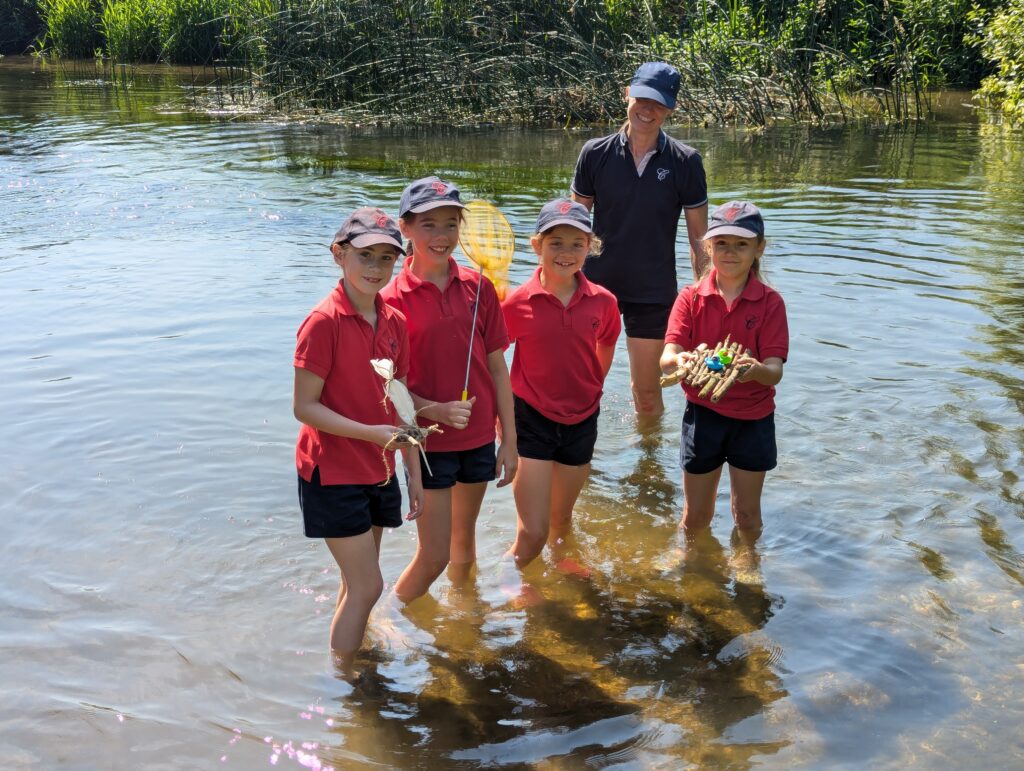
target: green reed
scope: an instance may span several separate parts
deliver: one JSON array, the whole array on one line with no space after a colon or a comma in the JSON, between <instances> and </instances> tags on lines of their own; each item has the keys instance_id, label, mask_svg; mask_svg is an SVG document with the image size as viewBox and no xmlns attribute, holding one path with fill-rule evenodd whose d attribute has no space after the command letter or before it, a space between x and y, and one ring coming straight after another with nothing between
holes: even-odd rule
<instances>
[{"instance_id":1,"label":"green reed","mask_svg":"<svg viewBox=\"0 0 1024 771\"><path fill-rule=\"evenodd\" d=\"M90 57L103 47L99 21L100 9L94 0L41 0L40 7L46 23L46 45L64 56L79 58Z\"/></svg>"},{"instance_id":2,"label":"green reed","mask_svg":"<svg viewBox=\"0 0 1024 771\"><path fill-rule=\"evenodd\" d=\"M100 20L100 27L104 37L106 54L115 62L120 63L149 62L156 61L161 51L161 41L157 14L150 8L151 0L106 0Z\"/></svg>"},{"instance_id":3,"label":"green reed","mask_svg":"<svg viewBox=\"0 0 1024 771\"><path fill-rule=\"evenodd\" d=\"M825 123L869 115L896 122L928 114L927 90L982 75L981 39L962 36L996 0L489 0L485 6L465 0L215 0L42 0L47 46L64 56L88 56L99 50L116 61L160 61L211 66L248 74L248 87L241 94L279 111L342 111L351 118L407 123L584 123L620 120L624 111L622 89L638 62L656 58L672 62L681 72L680 114L689 120L762 124L788 117ZM1012 43L1024 37L1018 26L1005 25Z\"/></svg>"}]
</instances>

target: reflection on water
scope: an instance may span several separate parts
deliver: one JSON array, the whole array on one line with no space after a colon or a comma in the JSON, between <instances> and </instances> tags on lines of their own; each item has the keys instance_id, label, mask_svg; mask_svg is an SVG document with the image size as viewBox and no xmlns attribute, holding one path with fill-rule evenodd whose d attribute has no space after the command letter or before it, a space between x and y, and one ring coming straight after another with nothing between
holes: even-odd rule
<instances>
[{"instance_id":1,"label":"reflection on water","mask_svg":"<svg viewBox=\"0 0 1024 771\"><path fill-rule=\"evenodd\" d=\"M510 279L521 283L535 264L525 239L541 202L566 189L584 132L382 132L288 123L214 121L195 116L180 73L140 77L127 89L100 73L0 60L0 364L0 438L1 640L0 754L6 767L261 767L564 767L1021 766L1024 555L1024 346L1021 169L1024 134L965 116L905 130L675 130L705 155L715 202L745 196L762 204L770 227L766 271L787 300L794 345L779 395L780 464L765 485L765 535L753 546L733 536L724 483L714 529L690 544L680 538L679 392L666 392L667 414L654 426L635 425L623 347L608 381L592 478L580 498L568 551L591 575L567 576L542 559L511 593L497 564L514 536L514 507L508 490L489 492L481 518L478 571L462 588L441 580L431 596L403 610L387 599L373 612L363 680L354 687L337 678L324 650L337 570L322 545L302 538L293 492L289 360L297 323L336 280L324 243L346 210L370 202L394 209L407 178L436 171L501 204L521 239ZM402 527L384 537L382 571L392 582L415 549L415 527Z\"/></svg>"}]
</instances>

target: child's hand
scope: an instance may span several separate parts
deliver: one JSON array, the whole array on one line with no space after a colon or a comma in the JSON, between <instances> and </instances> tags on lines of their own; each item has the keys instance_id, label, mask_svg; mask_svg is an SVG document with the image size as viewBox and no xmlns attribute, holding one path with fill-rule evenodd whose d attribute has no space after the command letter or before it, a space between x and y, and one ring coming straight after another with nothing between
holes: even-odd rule
<instances>
[{"instance_id":1,"label":"child's hand","mask_svg":"<svg viewBox=\"0 0 1024 771\"><path fill-rule=\"evenodd\" d=\"M463 401L454 401L438 404L435 410L435 413L439 421L460 430L465 429L468 425L472 409L477 397L473 396L469 400Z\"/></svg>"},{"instance_id":2,"label":"child's hand","mask_svg":"<svg viewBox=\"0 0 1024 771\"><path fill-rule=\"evenodd\" d=\"M519 456L515 445L515 441L509 442L502 440L497 452L496 459L496 475L498 480L496 486L499 488L510 484L513 480L517 472Z\"/></svg>"},{"instance_id":3,"label":"child's hand","mask_svg":"<svg viewBox=\"0 0 1024 771\"><path fill-rule=\"evenodd\" d=\"M697 351L683 351L676 355L675 360L676 367L678 368L690 363L699 358L699 355Z\"/></svg>"},{"instance_id":4,"label":"child's hand","mask_svg":"<svg viewBox=\"0 0 1024 771\"><path fill-rule=\"evenodd\" d=\"M683 351L674 355L661 359L661 365L662 373L667 375L673 373L683 366L692 361L697 357L696 351Z\"/></svg>"},{"instance_id":5,"label":"child's hand","mask_svg":"<svg viewBox=\"0 0 1024 771\"><path fill-rule=\"evenodd\" d=\"M409 442L391 442L398 429L393 425L378 425L368 426L368 435L367 440L372 442L385 449L390 450L400 449L412 446Z\"/></svg>"},{"instance_id":6,"label":"child's hand","mask_svg":"<svg viewBox=\"0 0 1024 771\"><path fill-rule=\"evenodd\" d=\"M419 479L409 479L408 483L409 511L406 516L406 521L411 521L416 519L423 513L425 504L425 495L422 483Z\"/></svg>"},{"instance_id":7,"label":"child's hand","mask_svg":"<svg viewBox=\"0 0 1024 771\"><path fill-rule=\"evenodd\" d=\"M759 368L763 365L753 356L746 354L742 354L733 361L734 366L741 368L746 367L747 369L737 376L737 381L743 383L754 380Z\"/></svg>"}]
</instances>

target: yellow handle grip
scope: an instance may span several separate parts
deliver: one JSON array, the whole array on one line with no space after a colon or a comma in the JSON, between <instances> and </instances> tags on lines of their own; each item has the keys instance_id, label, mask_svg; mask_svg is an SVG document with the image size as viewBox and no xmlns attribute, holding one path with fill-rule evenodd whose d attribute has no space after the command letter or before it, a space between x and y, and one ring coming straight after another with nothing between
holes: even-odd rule
<instances>
[{"instance_id":1,"label":"yellow handle grip","mask_svg":"<svg viewBox=\"0 0 1024 771\"><path fill-rule=\"evenodd\" d=\"M466 401L468 397L468 392L465 388L462 392L461 401Z\"/></svg>"}]
</instances>

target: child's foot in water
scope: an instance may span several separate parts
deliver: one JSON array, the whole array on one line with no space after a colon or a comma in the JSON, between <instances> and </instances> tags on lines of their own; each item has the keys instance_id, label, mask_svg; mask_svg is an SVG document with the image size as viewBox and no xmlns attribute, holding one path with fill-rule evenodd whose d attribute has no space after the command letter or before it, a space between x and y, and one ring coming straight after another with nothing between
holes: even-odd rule
<instances>
[{"instance_id":1,"label":"child's foot in water","mask_svg":"<svg viewBox=\"0 0 1024 771\"><path fill-rule=\"evenodd\" d=\"M555 570L561 574L585 580L591 578L593 571L579 562L574 557L564 557L555 563Z\"/></svg>"}]
</instances>

